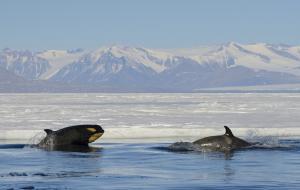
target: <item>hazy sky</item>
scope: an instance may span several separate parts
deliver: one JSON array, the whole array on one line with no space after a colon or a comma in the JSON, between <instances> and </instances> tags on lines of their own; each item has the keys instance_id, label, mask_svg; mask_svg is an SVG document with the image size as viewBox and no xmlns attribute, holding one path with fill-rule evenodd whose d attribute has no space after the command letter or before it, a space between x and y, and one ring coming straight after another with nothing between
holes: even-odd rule
<instances>
[{"instance_id":1,"label":"hazy sky","mask_svg":"<svg viewBox=\"0 0 300 190\"><path fill-rule=\"evenodd\" d=\"M0 0L0 48L8 47L15 49L65 49L81 47L89 49L106 45L118 44L149 47L150 48L166 48L193 47L208 44L215 44L233 41L244 43L262 42L273 43L300 44L300 1L294 0L179 0L79 0Z\"/></svg>"}]
</instances>

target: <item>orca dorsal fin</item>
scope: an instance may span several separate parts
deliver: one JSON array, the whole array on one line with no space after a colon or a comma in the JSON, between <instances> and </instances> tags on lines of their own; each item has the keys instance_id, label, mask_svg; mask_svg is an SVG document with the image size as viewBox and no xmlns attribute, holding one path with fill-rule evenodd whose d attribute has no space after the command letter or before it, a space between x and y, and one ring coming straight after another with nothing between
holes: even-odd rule
<instances>
[{"instance_id":1,"label":"orca dorsal fin","mask_svg":"<svg viewBox=\"0 0 300 190\"><path fill-rule=\"evenodd\" d=\"M226 130L225 135L232 137L234 136L230 129L228 128L230 127L224 126L225 130Z\"/></svg>"},{"instance_id":2,"label":"orca dorsal fin","mask_svg":"<svg viewBox=\"0 0 300 190\"><path fill-rule=\"evenodd\" d=\"M54 132L50 129L44 129L44 130L47 134L48 135Z\"/></svg>"}]
</instances>

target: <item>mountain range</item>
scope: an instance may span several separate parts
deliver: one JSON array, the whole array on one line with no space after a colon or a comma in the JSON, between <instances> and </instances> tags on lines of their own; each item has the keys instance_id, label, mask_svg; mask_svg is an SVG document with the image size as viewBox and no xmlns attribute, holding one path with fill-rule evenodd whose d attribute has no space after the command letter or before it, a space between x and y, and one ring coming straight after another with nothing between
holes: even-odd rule
<instances>
[{"instance_id":1,"label":"mountain range","mask_svg":"<svg viewBox=\"0 0 300 190\"><path fill-rule=\"evenodd\" d=\"M276 45L263 43L245 44L231 42L225 44L186 49L149 49L137 47L119 46L104 47L94 50L77 49L73 50L49 50L34 52L26 50L12 50L7 48L0 51L0 92L196 92L203 89L222 87L248 86L278 84L295 84L300 83L300 46L292 46L281 44Z\"/></svg>"}]
</instances>

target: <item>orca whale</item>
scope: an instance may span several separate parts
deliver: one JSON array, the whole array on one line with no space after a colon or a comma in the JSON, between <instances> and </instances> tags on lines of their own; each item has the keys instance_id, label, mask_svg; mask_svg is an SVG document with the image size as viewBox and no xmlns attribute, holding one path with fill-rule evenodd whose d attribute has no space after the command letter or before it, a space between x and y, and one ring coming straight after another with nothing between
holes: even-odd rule
<instances>
[{"instance_id":1,"label":"orca whale","mask_svg":"<svg viewBox=\"0 0 300 190\"><path fill-rule=\"evenodd\" d=\"M244 140L234 136L231 130L226 126L224 126L224 127L226 131L224 135L215 136L211 136L200 139L193 142L193 144L199 146L204 149L214 150L219 151L229 151L233 150L247 147L252 145L250 143Z\"/></svg>"},{"instance_id":2,"label":"orca whale","mask_svg":"<svg viewBox=\"0 0 300 190\"><path fill-rule=\"evenodd\" d=\"M93 142L99 138L103 135L104 131L101 126L97 125L75 125L77 126L72 126L60 129L61 130L54 131L50 129L45 129L44 131L48 134L45 138L40 141L37 146L43 148L52 147L73 146L71 145L87 147L89 143Z\"/></svg>"}]
</instances>

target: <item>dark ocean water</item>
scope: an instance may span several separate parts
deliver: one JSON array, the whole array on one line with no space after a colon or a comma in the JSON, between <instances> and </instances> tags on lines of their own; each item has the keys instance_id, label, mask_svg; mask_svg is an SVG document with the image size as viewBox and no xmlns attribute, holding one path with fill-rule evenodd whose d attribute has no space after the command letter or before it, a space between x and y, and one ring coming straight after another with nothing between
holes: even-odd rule
<instances>
[{"instance_id":1,"label":"dark ocean water","mask_svg":"<svg viewBox=\"0 0 300 190\"><path fill-rule=\"evenodd\" d=\"M0 144L0 189L19 189L23 188L34 189L152 189L300 189L300 140L296 139L278 141L277 145L267 145L236 151L231 153L186 151L178 152L171 151L167 148L171 143L111 143L93 144L93 148L85 152L51 151L28 147L23 144L12 144L8 142Z\"/></svg>"}]
</instances>

